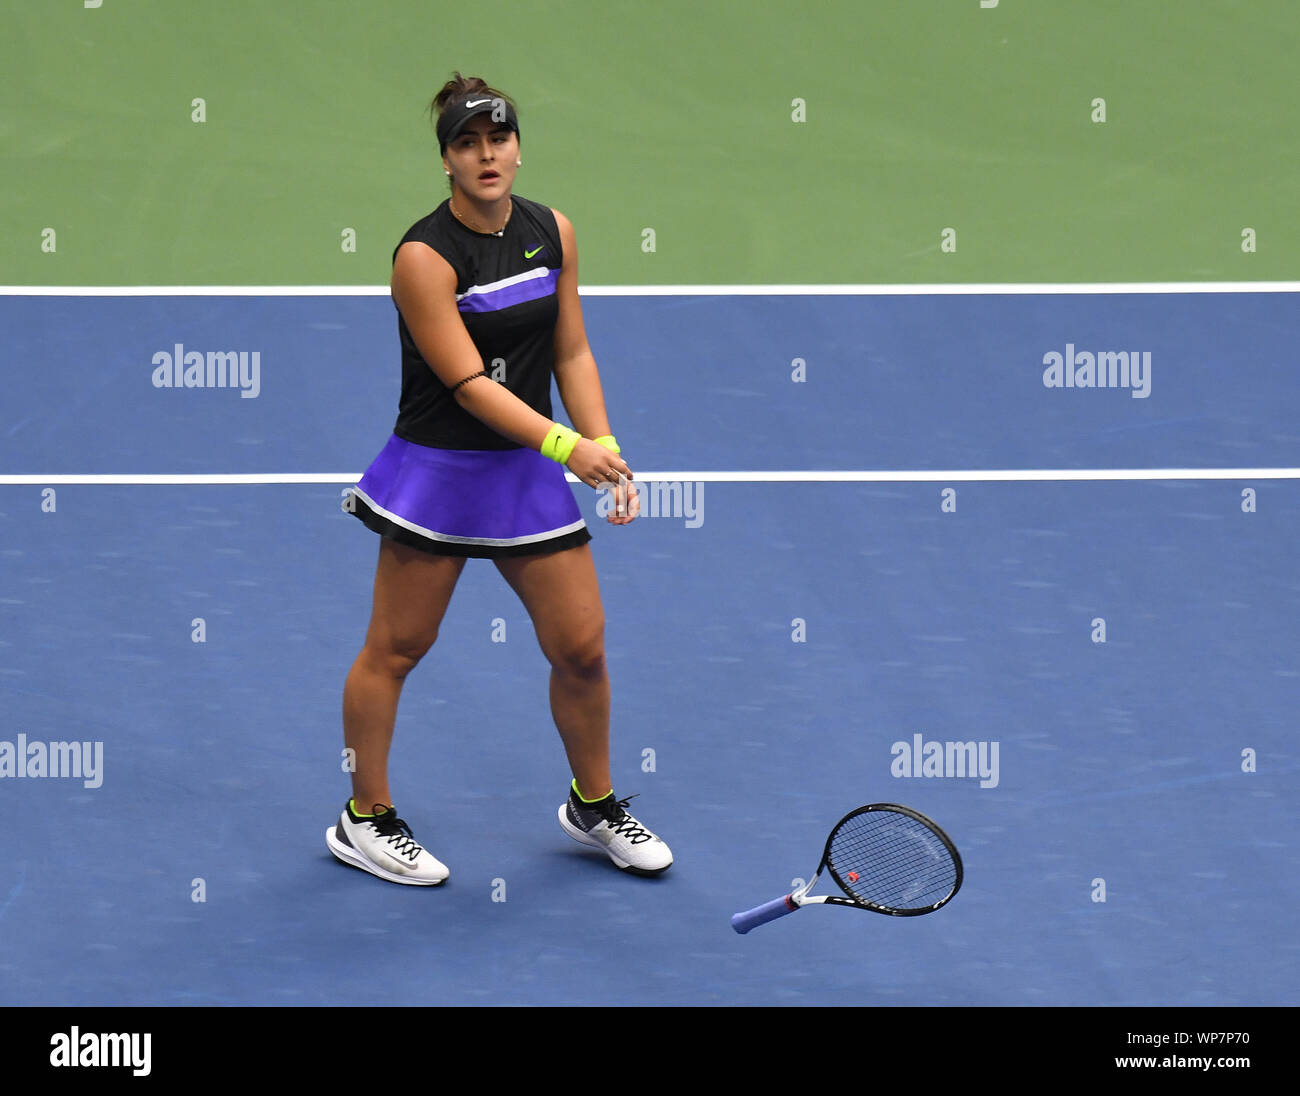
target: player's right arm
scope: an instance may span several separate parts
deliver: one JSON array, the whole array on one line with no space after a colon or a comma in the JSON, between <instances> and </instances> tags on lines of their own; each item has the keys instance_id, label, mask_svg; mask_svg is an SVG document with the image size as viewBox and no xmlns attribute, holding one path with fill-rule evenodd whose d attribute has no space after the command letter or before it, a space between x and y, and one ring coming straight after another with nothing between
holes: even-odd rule
<instances>
[{"instance_id":1,"label":"player's right arm","mask_svg":"<svg viewBox=\"0 0 1300 1096\"><path fill-rule=\"evenodd\" d=\"M440 381L449 388L484 369L484 364L455 305L457 275L444 258L428 246L414 241L403 244L396 254L391 282L392 296L419 351ZM488 376L482 376L461 385L453 392L457 403L497 433L521 445L539 450L553 423Z\"/></svg>"}]
</instances>

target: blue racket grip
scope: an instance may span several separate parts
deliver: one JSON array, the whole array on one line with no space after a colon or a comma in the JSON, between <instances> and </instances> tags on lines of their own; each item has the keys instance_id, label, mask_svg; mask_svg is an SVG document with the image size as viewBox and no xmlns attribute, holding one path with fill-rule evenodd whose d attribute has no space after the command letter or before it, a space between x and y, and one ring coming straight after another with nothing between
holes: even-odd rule
<instances>
[{"instance_id":1,"label":"blue racket grip","mask_svg":"<svg viewBox=\"0 0 1300 1096\"><path fill-rule=\"evenodd\" d=\"M794 912L799 907L791 903L789 895L773 900L744 912L735 914L731 919L732 928L738 933L744 934L756 927Z\"/></svg>"}]
</instances>

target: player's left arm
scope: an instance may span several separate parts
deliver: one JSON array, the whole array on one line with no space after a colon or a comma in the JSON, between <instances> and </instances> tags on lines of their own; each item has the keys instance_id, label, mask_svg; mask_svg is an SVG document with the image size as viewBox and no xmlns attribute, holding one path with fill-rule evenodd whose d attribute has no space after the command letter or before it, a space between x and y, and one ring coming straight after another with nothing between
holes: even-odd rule
<instances>
[{"instance_id":1,"label":"player's left arm","mask_svg":"<svg viewBox=\"0 0 1300 1096\"><path fill-rule=\"evenodd\" d=\"M557 281L558 315L554 339L556 381L560 396L574 428L585 438L594 439L611 433L598 369L587 339L578 290L578 260L575 232L569 219L557 210L553 210L562 243L562 268Z\"/></svg>"}]
</instances>

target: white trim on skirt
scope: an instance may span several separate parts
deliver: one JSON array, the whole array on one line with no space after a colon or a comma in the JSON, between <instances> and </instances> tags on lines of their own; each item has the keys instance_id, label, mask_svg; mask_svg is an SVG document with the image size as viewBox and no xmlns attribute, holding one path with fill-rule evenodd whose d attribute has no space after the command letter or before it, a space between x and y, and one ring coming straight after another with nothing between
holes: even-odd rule
<instances>
[{"instance_id":1,"label":"white trim on skirt","mask_svg":"<svg viewBox=\"0 0 1300 1096\"><path fill-rule=\"evenodd\" d=\"M581 518L567 525L543 532L511 538L470 537L440 533L426 528L380 506L360 489L354 486L351 491L364 501L371 510L394 524L432 540L446 543L498 547L509 547L549 540L577 531L585 527L585 520Z\"/></svg>"}]
</instances>

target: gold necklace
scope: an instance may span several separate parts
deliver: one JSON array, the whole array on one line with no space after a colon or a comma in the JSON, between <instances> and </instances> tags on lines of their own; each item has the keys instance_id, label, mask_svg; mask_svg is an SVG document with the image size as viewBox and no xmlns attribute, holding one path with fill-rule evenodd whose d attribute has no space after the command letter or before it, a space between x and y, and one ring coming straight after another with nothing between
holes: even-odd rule
<instances>
[{"instance_id":1,"label":"gold necklace","mask_svg":"<svg viewBox=\"0 0 1300 1096\"><path fill-rule=\"evenodd\" d=\"M454 215L464 224L473 231L483 234L490 234L499 237L503 235L504 230L510 219L513 211L513 202L510 198L506 217L500 230L490 230L486 231L476 228L457 211L453 203L449 200L449 206Z\"/></svg>"}]
</instances>

